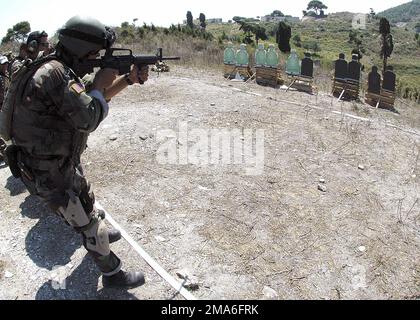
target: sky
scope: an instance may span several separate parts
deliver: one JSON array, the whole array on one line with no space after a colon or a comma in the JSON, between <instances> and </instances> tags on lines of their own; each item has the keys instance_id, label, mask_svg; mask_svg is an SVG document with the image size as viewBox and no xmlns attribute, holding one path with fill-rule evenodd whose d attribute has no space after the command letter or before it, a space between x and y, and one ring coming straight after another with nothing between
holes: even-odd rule
<instances>
[{"instance_id":1,"label":"sky","mask_svg":"<svg viewBox=\"0 0 420 320\"><path fill-rule=\"evenodd\" d=\"M202 11L208 18L222 18L226 22L234 16L254 17L268 14L275 10L279 10L286 14L302 17L302 10L306 10L309 0L295 0L291 1L273 0L261 0L255 1L241 0L212 0L208 1L186 0L171 1L167 0L155 1L144 1L119 0L115 1L81 0L62 1L56 0L38 0L34 1L14 0L0 0L0 37L4 36L9 28L21 21L29 21L33 30L45 30L51 35L73 16L78 14L95 17L106 25L116 26L125 21L132 22L134 18L138 20L137 24L152 23L158 26L168 26L172 23L181 23L186 17L186 12L190 10L196 19ZM371 7L377 12L408 2L408 0L355 0L339 1L325 0L324 3L329 7L326 13L347 11L357 13L368 13Z\"/></svg>"}]
</instances>

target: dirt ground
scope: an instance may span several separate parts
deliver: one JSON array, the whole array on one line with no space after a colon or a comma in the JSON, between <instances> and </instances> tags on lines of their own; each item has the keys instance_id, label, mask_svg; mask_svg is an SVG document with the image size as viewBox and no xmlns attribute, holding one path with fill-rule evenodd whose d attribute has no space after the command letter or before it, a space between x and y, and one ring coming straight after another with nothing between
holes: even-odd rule
<instances>
[{"instance_id":1,"label":"dirt ground","mask_svg":"<svg viewBox=\"0 0 420 320\"><path fill-rule=\"evenodd\" d=\"M209 72L175 68L171 73L152 76L145 86L133 86L112 101L110 115L91 136L83 160L86 173L100 202L138 243L175 278L178 270L185 270L199 287L193 293L198 299L420 299L420 117L419 106L397 102L398 114L357 103L339 103L325 92L314 95L224 80L221 75ZM30 197L20 182L11 177L8 169L0 166L0 216L0 299L183 299L149 267L124 240L111 247L123 259L126 269L144 270L147 283L143 287L128 291L102 289L99 272L82 247L80 237L51 213L36 198ZM184 141L177 134L179 126L187 124L188 129L264 130L264 166L260 174L247 175L247 164L162 164L158 156L163 143L160 138L164 129L174 130L175 135L167 134L167 140L175 139L177 147L191 146L192 142ZM50 280L58 276L65 279L65 289Z\"/></svg>"}]
</instances>

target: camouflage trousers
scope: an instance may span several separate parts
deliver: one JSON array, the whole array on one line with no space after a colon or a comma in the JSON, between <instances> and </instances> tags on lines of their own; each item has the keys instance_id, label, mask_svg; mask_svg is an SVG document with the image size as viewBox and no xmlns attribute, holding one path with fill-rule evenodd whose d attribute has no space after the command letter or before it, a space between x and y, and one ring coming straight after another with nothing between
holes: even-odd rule
<instances>
[{"instance_id":1,"label":"camouflage trousers","mask_svg":"<svg viewBox=\"0 0 420 320\"><path fill-rule=\"evenodd\" d=\"M104 216L94 208L95 198L93 192L91 192L89 183L84 175L82 166L80 164L75 166L68 160L63 163L63 161L41 160L25 156L21 152L17 157L23 167L21 179L30 193L37 196L44 202L57 214L64 219L66 223L72 226L77 232L82 234L84 246L92 257L100 270L105 275L112 275L118 272L121 268L121 261L109 248L108 232L104 225L103 221ZM79 203L79 207L73 205Z\"/></svg>"}]
</instances>

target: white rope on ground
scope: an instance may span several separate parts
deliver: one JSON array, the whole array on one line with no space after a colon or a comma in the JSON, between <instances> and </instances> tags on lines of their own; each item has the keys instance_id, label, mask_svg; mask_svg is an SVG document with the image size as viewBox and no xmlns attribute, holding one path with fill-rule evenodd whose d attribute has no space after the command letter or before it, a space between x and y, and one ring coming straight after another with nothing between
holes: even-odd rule
<instances>
[{"instance_id":1,"label":"white rope on ground","mask_svg":"<svg viewBox=\"0 0 420 320\"><path fill-rule=\"evenodd\" d=\"M262 94L256 93L249 91L245 91L238 88L231 87L227 87L235 91L243 93L252 95L262 97Z\"/></svg>"},{"instance_id":2,"label":"white rope on ground","mask_svg":"<svg viewBox=\"0 0 420 320\"><path fill-rule=\"evenodd\" d=\"M372 120L365 118L349 114L340 112L341 111L334 111L336 110L332 111L331 112L338 115L343 115L347 117L361 121L370 122L372 122Z\"/></svg>"},{"instance_id":3,"label":"white rope on ground","mask_svg":"<svg viewBox=\"0 0 420 320\"><path fill-rule=\"evenodd\" d=\"M100 204L97 200L95 203L96 208L104 212L105 212L106 218L113 227L119 231L120 231L122 236L133 248L147 263L149 265L167 282L179 293L187 300L197 300L197 298L184 288L182 283L181 283L175 279L165 270L144 250L140 246L111 216Z\"/></svg>"},{"instance_id":4,"label":"white rope on ground","mask_svg":"<svg viewBox=\"0 0 420 320\"><path fill-rule=\"evenodd\" d=\"M416 131L413 129L414 130L405 129L401 127L393 125L394 124L386 123L386 126L389 127L397 129L403 131L403 132L415 135L420 136L420 132Z\"/></svg>"}]
</instances>

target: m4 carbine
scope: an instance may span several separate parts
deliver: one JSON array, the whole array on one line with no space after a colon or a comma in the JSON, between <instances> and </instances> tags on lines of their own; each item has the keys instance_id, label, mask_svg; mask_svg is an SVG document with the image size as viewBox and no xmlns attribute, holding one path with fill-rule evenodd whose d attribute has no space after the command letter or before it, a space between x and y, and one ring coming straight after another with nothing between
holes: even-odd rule
<instances>
[{"instance_id":1,"label":"m4 carbine","mask_svg":"<svg viewBox=\"0 0 420 320\"><path fill-rule=\"evenodd\" d=\"M133 55L132 50L128 49L109 48L101 58L97 59L92 59L85 61L81 62L77 67L79 71L83 74L88 74L93 72L95 68L102 68L100 69L108 68L115 69L119 71L119 75L123 75L129 73L132 65L136 65L140 69L145 66L154 65L158 62L169 60L180 60L180 57L164 57L162 52L162 48L159 48L156 55ZM126 54L117 55L114 53L118 53L118 52Z\"/></svg>"}]
</instances>

